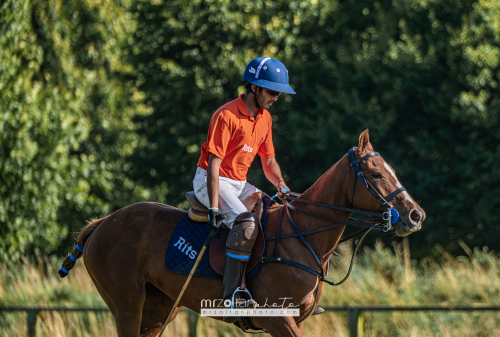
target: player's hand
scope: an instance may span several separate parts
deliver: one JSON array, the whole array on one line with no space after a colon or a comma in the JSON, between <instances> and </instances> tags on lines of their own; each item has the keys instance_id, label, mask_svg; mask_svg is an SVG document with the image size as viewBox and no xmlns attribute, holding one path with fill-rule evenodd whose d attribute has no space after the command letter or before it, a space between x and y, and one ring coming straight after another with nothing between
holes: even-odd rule
<instances>
[{"instance_id":1,"label":"player's hand","mask_svg":"<svg viewBox=\"0 0 500 337\"><path fill-rule=\"evenodd\" d=\"M226 234L228 230L223 230L221 227L223 220L227 217L223 214L219 214L219 213L218 209L214 208L210 208L209 210L208 217L208 225L210 230L216 230L217 232L216 238L220 238Z\"/></svg>"},{"instance_id":2,"label":"player's hand","mask_svg":"<svg viewBox=\"0 0 500 337\"><path fill-rule=\"evenodd\" d=\"M284 194L288 193L290 190L283 180L280 180L278 183L277 190L278 188L278 197L280 197Z\"/></svg>"}]
</instances>

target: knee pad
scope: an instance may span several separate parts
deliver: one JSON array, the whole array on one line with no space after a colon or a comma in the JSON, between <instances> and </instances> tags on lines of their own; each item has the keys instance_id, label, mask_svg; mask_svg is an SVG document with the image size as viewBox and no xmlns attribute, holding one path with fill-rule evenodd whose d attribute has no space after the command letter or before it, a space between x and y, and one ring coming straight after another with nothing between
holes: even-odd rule
<instances>
[{"instance_id":1,"label":"knee pad","mask_svg":"<svg viewBox=\"0 0 500 337\"><path fill-rule=\"evenodd\" d=\"M250 257L258 232L257 227L259 225L257 216L250 212L244 212L237 216L235 220L226 242L227 254L230 257L242 261L248 261Z\"/></svg>"}]
</instances>

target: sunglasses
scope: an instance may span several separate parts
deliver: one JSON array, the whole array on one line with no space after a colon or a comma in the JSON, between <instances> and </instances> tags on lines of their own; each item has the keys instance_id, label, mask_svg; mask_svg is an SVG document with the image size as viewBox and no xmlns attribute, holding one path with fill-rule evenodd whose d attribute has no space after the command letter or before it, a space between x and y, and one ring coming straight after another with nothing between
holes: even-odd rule
<instances>
[{"instance_id":1,"label":"sunglasses","mask_svg":"<svg viewBox=\"0 0 500 337\"><path fill-rule=\"evenodd\" d=\"M273 97L276 97L281 95L281 92L275 91L268 89L266 89L267 93Z\"/></svg>"}]
</instances>

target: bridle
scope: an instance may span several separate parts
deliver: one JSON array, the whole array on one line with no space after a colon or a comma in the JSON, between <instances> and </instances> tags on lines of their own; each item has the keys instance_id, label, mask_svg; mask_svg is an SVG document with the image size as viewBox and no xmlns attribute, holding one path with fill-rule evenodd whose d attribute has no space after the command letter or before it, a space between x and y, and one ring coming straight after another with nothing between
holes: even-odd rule
<instances>
[{"instance_id":1,"label":"bridle","mask_svg":"<svg viewBox=\"0 0 500 337\"><path fill-rule=\"evenodd\" d=\"M392 224L398 223L399 217L399 213L388 203L393 199L399 194L407 190L402 186L391 193L385 198L381 196L379 192L366 180L358 164L368 158L375 156L380 156L379 152L374 152L364 156L361 158L356 160L355 157L354 148L349 150L349 156L350 164L353 168L353 183L351 193L351 205L353 205L354 197L355 184L356 180L356 175L358 176L363 184L375 198L379 201L381 205L377 211L385 215L387 211L389 213L384 220L392 220L388 221L388 227L384 228L384 232L386 232L392 228Z\"/></svg>"},{"instance_id":2,"label":"bridle","mask_svg":"<svg viewBox=\"0 0 500 337\"><path fill-rule=\"evenodd\" d=\"M399 213L388 203L392 200L399 194L407 190L402 186L384 198L380 194L365 178L362 171L359 167L359 163L371 157L381 155L377 152L373 152L358 159L355 158L355 148L349 149L349 156L350 164L353 169L353 181L350 201L353 206L356 177L357 175L363 184L370 192L381 204L377 212L371 212L315 202L299 198L300 194L291 192L282 196L284 207L280 208L277 226L276 236L266 238L266 241L276 240L275 248L271 257L261 257L261 263L283 263L306 271L317 276L322 281L335 286L342 284L350 275L353 265L355 255L362 241L368 232L372 229L379 229L387 232L392 229L392 225L399 221ZM338 244L346 241L363 234L355 247L348 272L344 278L338 283L327 280L320 260L304 236L340 227L346 225L352 225L361 226L366 228L340 240ZM279 240L293 237L299 237L311 253L319 267L319 270L297 262L279 257ZM300 209L291 204L288 200L299 202L325 208L333 209L358 214L365 216L364 218L357 218L341 219L315 213ZM317 218L334 222L334 224L304 232L300 231L294 221L290 213L290 209L303 214ZM295 230L295 234L284 235L280 236L280 230L284 208L292 226ZM312 312L314 305L308 313L299 323L306 319ZM315 302L319 288L319 283L314 294Z\"/></svg>"}]
</instances>

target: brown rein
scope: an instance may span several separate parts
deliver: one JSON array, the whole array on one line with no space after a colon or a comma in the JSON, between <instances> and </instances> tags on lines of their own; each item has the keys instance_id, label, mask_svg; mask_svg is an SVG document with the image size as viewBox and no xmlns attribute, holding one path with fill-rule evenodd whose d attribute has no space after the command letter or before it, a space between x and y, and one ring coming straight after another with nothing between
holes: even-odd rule
<instances>
[{"instance_id":1,"label":"brown rein","mask_svg":"<svg viewBox=\"0 0 500 337\"><path fill-rule=\"evenodd\" d=\"M384 226L374 224L376 220L368 221L374 218L379 218L383 219L383 214L336 206L320 203L298 198L299 194L292 192L288 192L288 195L284 195L284 203L285 207L289 207L291 209L304 214L325 220L336 222L340 222L341 223L322 227L300 233L303 235L308 235L340 227L347 224L368 227L340 240L338 244L342 243L360 235L372 228L380 229L384 230ZM339 210L348 212L361 214L371 216L366 218L358 219L350 217L348 220L330 217L302 210L295 207L286 200L287 198L291 200L316 206ZM282 239L300 236L296 233L293 234L279 236L279 239ZM276 240L278 236L272 236L270 237L266 237L266 241Z\"/></svg>"}]
</instances>

